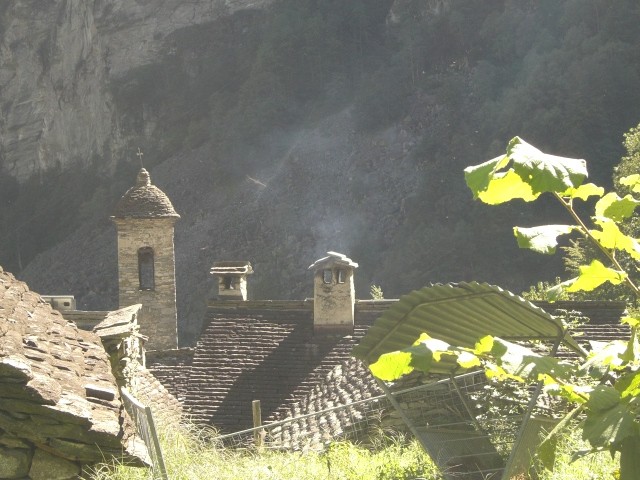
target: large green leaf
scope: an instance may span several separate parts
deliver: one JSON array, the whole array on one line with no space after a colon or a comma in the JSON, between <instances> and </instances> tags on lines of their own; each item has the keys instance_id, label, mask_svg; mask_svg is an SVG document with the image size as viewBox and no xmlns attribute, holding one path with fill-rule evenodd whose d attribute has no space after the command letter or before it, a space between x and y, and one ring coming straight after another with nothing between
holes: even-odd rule
<instances>
[{"instance_id":1,"label":"large green leaf","mask_svg":"<svg viewBox=\"0 0 640 480\"><path fill-rule=\"evenodd\" d=\"M582 184L588 174L585 160L557 156L546 154L516 136L509 144L507 150L507 155L513 163L512 168L523 180L530 185L534 195L545 192L554 192L560 194L571 188L575 188Z\"/></svg>"},{"instance_id":2,"label":"large green leaf","mask_svg":"<svg viewBox=\"0 0 640 480\"><path fill-rule=\"evenodd\" d=\"M633 412L629 410L625 404L618 403L614 406L606 410L587 410L587 417L583 426L583 438L588 441L595 448L601 447L610 448L616 444L620 444L624 439L634 434L635 428L635 416Z\"/></svg>"},{"instance_id":3,"label":"large green leaf","mask_svg":"<svg viewBox=\"0 0 640 480\"><path fill-rule=\"evenodd\" d=\"M613 220L603 217L595 217L594 222L603 230L590 230L591 235L604 247L611 250L617 250L624 251L631 255L635 260L640 260L640 243L633 238L624 234Z\"/></svg>"},{"instance_id":4,"label":"large green leaf","mask_svg":"<svg viewBox=\"0 0 640 480\"><path fill-rule=\"evenodd\" d=\"M587 175L586 162L582 160L556 156L545 154L516 136L508 145L507 154L493 159L476 166L470 166L465 169L465 181L475 197L488 204L499 204L515 199L521 199L527 201L535 200L541 193L548 192L563 193L580 186ZM579 195L585 195L584 191Z\"/></svg>"},{"instance_id":5,"label":"large green leaf","mask_svg":"<svg viewBox=\"0 0 640 480\"><path fill-rule=\"evenodd\" d=\"M632 216L636 207L640 204L640 201L636 200L630 195L621 198L614 192L610 192L597 202L595 208L595 213L597 217L605 217L618 222L623 220Z\"/></svg>"},{"instance_id":6,"label":"large green leaf","mask_svg":"<svg viewBox=\"0 0 640 480\"><path fill-rule=\"evenodd\" d=\"M620 397L625 398L631 396L637 397L640 396L640 372L636 371L637 372L629 372L624 374L616 381L615 386L616 390L620 392Z\"/></svg>"},{"instance_id":7,"label":"large green leaf","mask_svg":"<svg viewBox=\"0 0 640 480\"><path fill-rule=\"evenodd\" d=\"M597 196L602 197L604 194L604 188L595 185L595 184L590 183L588 184L583 184L576 188L570 188L561 195L564 197L575 199L587 200L591 196Z\"/></svg>"},{"instance_id":8,"label":"large green leaf","mask_svg":"<svg viewBox=\"0 0 640 480\"><path fill-rule=\"evenodd\" d=\"M622 283L628 275L624 272L605 267L599 260L595 260L589 265L579 267L580 275L566 287L566 292L591 291L606 282L616 285Z\"/></svg>"},{"instance_id":9,"label":"large green leaf","mask_svg":"<svg viewBox=\"0 0 640 480\"><path fill-rule=\"evenodd\" d=\"M373 375L378 378L385 381L393 381L413 371L414 369L411 365L412 356L411 353L399 351L382 354L377 361L369 366L370 369Z\"/></svg>"},{"instance_id":10,"label":"large green leaf","mask_svg":"<svg viewBox=\"0 0 640 480\"><path fill-rule=\"evenodd\" d=\"M554 254L558 243L557 238L561 235L567 234L578 228L577 226L567 225L548 225L528 228L520 227L514 227L514 232L519 248L526 248L544 254Z\"/></svg>"},{"instance_id":11,"label":"large green leaf","mask_svg":"<svg viewBox=\"0 0 640 480\"><path fill-rule=\"evenodd\" d=\"M457 355L455 347L451 347L448 343L431 337L424 332L413 345L402 350L391 352L381 355L377 361L369 366L370 369L374 376L386 381L393 381L411 372L415 369L425 372L429 371L433 363L440 361L443 354L452 355Z\"/></svg>"},{"instance_id":12,"label":"large green leaf","mask_svg":"<svg viewBox=\"0 0 640 480\"><path fill-rule=\"evenodd\" d=\"M483 202L492 205L500 204L518 198L527 201L534 201L539 195L533 195L530 185L525 182L512 170L500 171L506 159L508 164L508 157L502 156L488 161L480 165L467 167L464 171L466 183L474 195L474 199L479 199Z\"/></svg>"},{"instance_id":13,"label":"large green leaf","mask_svg":"<svg viewBox=\"0 0 640 480\"><path fill-rule=\"evenodd\" d=\"M589 399L586 403L586 406L591 410L595 412L604 411L611 409L620 403L621 397L620 393L613 387L603 385L599 385L594 388L591 393Z\"/></svg>"}]
</instances>

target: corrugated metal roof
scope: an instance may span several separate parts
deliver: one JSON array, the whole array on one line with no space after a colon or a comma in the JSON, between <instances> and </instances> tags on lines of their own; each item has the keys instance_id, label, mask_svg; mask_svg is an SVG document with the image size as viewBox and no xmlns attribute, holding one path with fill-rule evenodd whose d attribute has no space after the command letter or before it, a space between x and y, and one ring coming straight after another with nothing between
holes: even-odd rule
<instances>
[{"instance_id":1,"label":"corrugated metal roof","mask_svg":"<svg viewBox=\"0 0 640 480\"><path fill-rule=\"evenodd\" d=\"M560 320L530 302L499 287L476 282L451 284L440 284L427 287L404 296L394 305L381 315L353 351L354 356L370 364L375 362L383 354L409 347L423 333L456 346L473 347L478 339L488 335L510 341L529 340L554 341L562 337L565 345L579 353L583 353L582 348L567 333ZM455 370L453 363L450 368Z\"/></svg>"}]
</instances>

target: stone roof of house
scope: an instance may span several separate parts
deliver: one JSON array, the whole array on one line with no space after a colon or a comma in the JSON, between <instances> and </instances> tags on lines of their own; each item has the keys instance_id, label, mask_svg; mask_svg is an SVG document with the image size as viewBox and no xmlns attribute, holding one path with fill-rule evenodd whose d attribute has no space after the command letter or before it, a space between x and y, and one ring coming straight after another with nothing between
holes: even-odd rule
<instances>
[{"instance_id":1,"label":"stone roof of house","mask_svg":"<svg viewBox=\"0 0 640 480\"><path fill-rule=\"evenodd\" d=\"M128 190L119 201L114 210L112 216L114 218L146 218L179 217L168 197L156 186L151 184L150 176L146 169L142 168L137 175L136 185Z\"/></svg>"},{"instance_id":2,"label":"stone roof of house","mask_svg":"<svg viewBox=\"0 0 640 480\"><path fill-rule=\"evenodd\" d=\"M21 282L0 267L0 436L11 436L41 448L56 456L79 462L96 462L112 456L140 464L140 459L134 452L134 432L125 415L108 357L97 335L79 329Z\"/></svg>"},{"instance_id":3,"label":"stone roof of house","mask_svg":"<svg viewBox=\"0 0 640 480\"><path fill-rule=\"evenodd\" d=\"M195 422L212 425L224 431L235 431L252 426L251 400L260 400L263 419L273 420L282 416L287 406L302 400L337 366L351 360L351 350L379 314L385 302L369 303L369 308L356 308L354 335L314 335L313 322L313 302L276 301L250 302L233 301L210 304L205 324L188 366L167 367L173 360L147 357L147 365L160 380L180 376L184 379L186 370L188 379L173 387L182 390L172 392L182 400L188 413Z\"/></svg>"},{"instance_id":4,"label":"stone roof of house","mask_svg":"<svg viewBox=\"0 0 640 480\"><path fill-rule=\"evenodd\" d=\"M184 404L192 419L198 423L212 425L226 433L252 427L251 400L261 400L263 420L269 422L296 415L310 413L379 394L380 390L366 368L350 355L352 348L364 335L370 326L394 301L357 301L355 307L355 324L353 336L313 336L313 301L214 302L210 304L199 341L193 350L168 352L147 358L149 368ZM618 324L625 307L621 302L559 302L539 305L553 314L556 309L579 311L592 320L578 328L584 335L577 340L585 345L588 339L602 340L629 337L629 328Z\"/></svg>"}]
</instances>

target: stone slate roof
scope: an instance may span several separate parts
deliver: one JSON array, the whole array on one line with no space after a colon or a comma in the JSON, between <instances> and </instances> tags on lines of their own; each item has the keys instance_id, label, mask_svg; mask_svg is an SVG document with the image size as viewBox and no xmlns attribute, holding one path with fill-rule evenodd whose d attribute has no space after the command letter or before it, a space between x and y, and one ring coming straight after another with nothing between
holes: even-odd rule
<instances>
[{"instance_id":1,"label":"stone slate roof","mask_svg":"<svg viewBox=\"0 0 640 480\"><path fill-rule=\"evenodd\" d=\"M112 216L115 218L151 218L174 217L179 218L169 198L158 188L151 184L150 177L146 170L143 167L138 174L135 186L131 188L125 193L116 206Z\"/></svg>"},{"instance_id":2,"label":"stone slate roof","mask_svg":"<svg viewBox=\"0 0 640 480\"><path fill-rule=\"evenodd\" d=\"M195 422L214 426L226 433L252 427L251 401L260 399L264 423L298 415L315 412L338 405L380 394L380 390L366 368L350 355L351 350L372 324L394 301L357 301L355 307L355 328L352 336L313 336L313 300L299 302L285 301L214 302L210 304L199 341L193 351L173 351L146 358L149 368L184 404L187 411ZM585 345L588 339L604 340L629 337L629 328L618 324L626 306L620 302L558 302L554 304L538 304L552 313L558 309L580 311L592 320L578 329L585 334L578 340Z\"/></svg>"},{"instance_id":3,"label":"stone slate roof","mask_svg":"<svg viewBox=\"0 0 640 480\"><path fill-rule=\"evenodd\" d=\"M134 432L124 413L115 379L111 371L110 363L98 337L93 333L80 330L73 323L66 320L26 286L0 267L0 437L14 437L52 454L69 460L89 463L113 456L140 464L140 459L134 452Z\"/></svg>"},{"instance_id":4,"label":"stone slate roof","mask_svg":"<svg viewBox=\"0 0 640 480\"><path fill-rule=\"evenodd\" d=\"M177 392L174 383L172 392L184 402L187 412L196 423L212 425L224 431L230 432L252 427L251 400L261 400L263 420L268 421L281 417L286 410L286 406L302 400L337 366L351 360L350 351L389 302L370 303L369 307L356 309L354 334L349 336L313 335L313 301L273 301L255 302L227 301L210 304L201 336L193 352L190 365L170 366L174 359L147 357L147 366L160 380L178 377L185 379Z\"/></svg>"}]
</instances>

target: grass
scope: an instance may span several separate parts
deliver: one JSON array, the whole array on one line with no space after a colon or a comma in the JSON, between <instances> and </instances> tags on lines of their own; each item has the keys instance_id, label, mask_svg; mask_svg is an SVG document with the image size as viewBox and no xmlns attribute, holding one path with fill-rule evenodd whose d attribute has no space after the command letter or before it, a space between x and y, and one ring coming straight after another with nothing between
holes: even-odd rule
<instances>
[{"instance_id":1,"label":"grass","mask_svg":"<svg viewBox=\"0 0 640 480\"><path fill-rule=\"evenodd\" d=\"M194 428L181 427L163 432L161 441L169 478L173 480L205 480L214 479L224 480L239 479L262 480L410 480L416 479L441 480L438 470L416 441L382 438L373 449L346 442L338 442L330 445L326 452L290 452L234 450L214 447L207 443ZM584 442L572 437L567 437L562 441L554 472L540 472L540 480L613 480L619 463L606 453L594 454L571 463L571 453L585 448ZM152 476L150 470L128 467L114 463L97 466L90 480L150 480Z\"/></svg>"}]
</instances>

